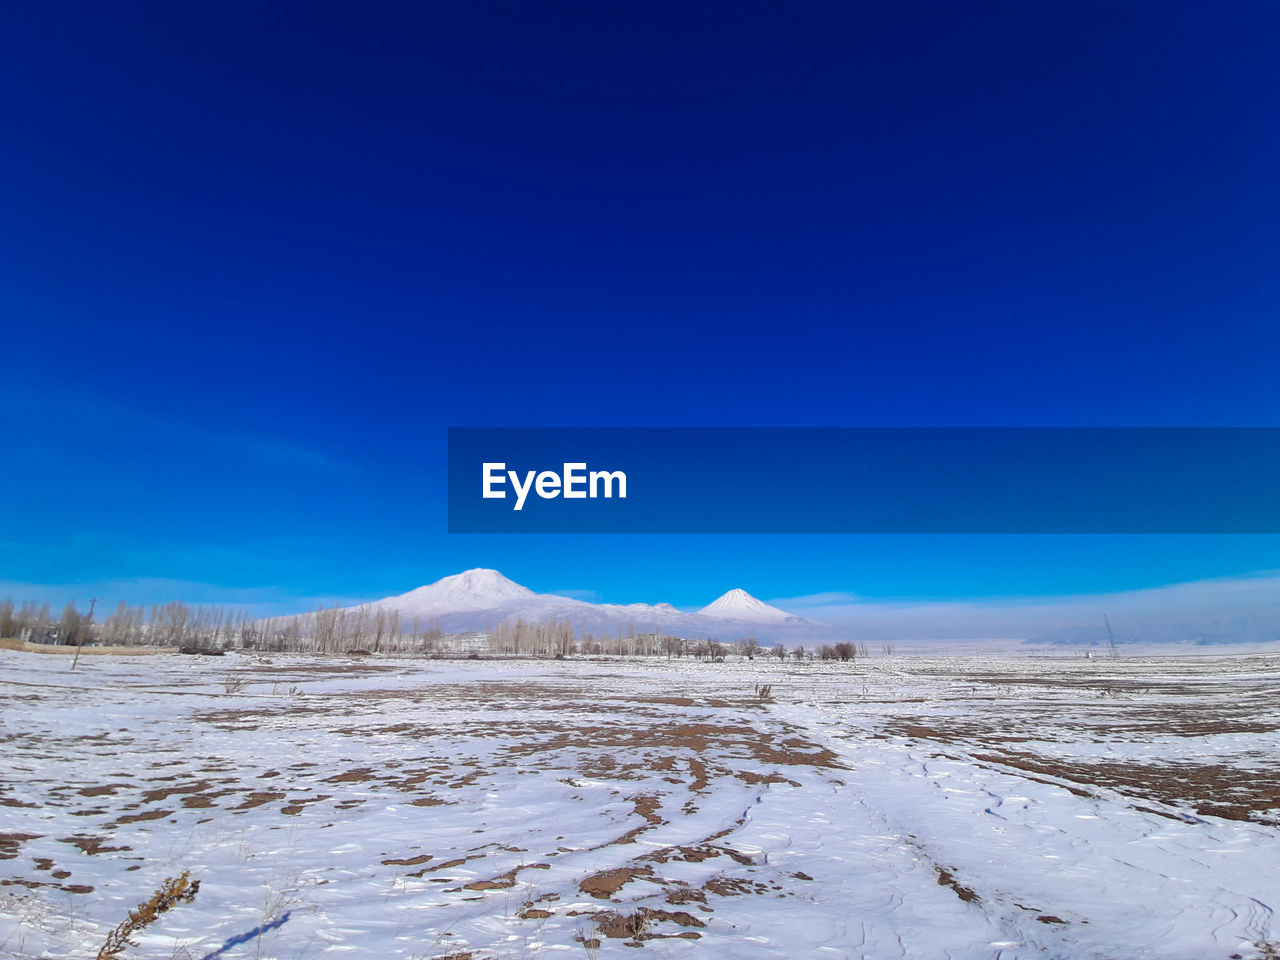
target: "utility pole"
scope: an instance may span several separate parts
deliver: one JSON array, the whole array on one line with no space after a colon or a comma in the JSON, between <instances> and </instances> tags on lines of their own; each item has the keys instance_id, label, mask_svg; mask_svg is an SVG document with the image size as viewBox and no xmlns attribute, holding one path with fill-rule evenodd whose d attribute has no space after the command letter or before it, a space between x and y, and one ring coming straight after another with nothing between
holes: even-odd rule
<instances>
[{"instance_id":1,"label":"utility pole","mask_svg":"<svg viewBox=\"0 0 1280 960\"><path fill-rule=\"evenodd\" d=\"M1114 640L1113 634L1109 624L1109 620L1106 614L1104 614L1104 622L1106 625L1108 635L1109 647L1112 657L1118 657L1118 652Z\"/></svg>"}]
</instances>

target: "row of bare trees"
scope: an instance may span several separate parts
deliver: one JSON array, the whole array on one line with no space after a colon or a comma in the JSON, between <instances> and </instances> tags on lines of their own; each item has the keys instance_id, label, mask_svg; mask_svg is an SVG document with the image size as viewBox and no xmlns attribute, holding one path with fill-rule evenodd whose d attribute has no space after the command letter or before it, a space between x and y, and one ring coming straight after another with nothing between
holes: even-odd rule
<instances>
[{"instance_id":1,"label":"row of bare trees","mask_svg":"<svg viewBox=\"0 0 1280 960\"><path fill-rule=\"evenodd\" d=\"M113 612L98 621L91 610L82 612L73 601L68 603L59 617L53 618L49 605L27 601L16 604L11 599L0 600L0 637L21 639L33 642L77 645L99 643L116 646L145 645L168 646L196 645L222 648L245 642L260 633L254 617L246 611L239 611L213 606L191 606L178 601L149 607L120 602Z\"/></svg>"},{"instance_id":2,"label":"row of bare trees","mask_svg":"<svg viewBox=\"0 0 1280 960\"><path fill-rule=\"evenodd\" d=\"M11 599L0 600L0 638L35 639L45 639L55 623L48 603L39 604L33 601L25 601L16 607Z\"/></svg>"},{"instance_id":3,"label":"row of bare trees","mask_svg":"<svg viewBox=\"0 0 1280 960\"><path fill-rule=\"evenodd\" d=\"M397 609L370 606L321 608L308 614L269 618L257 622L257 634L247 646L258 650L334 653L366 652L371 653L431 654L441 652L444 635L437 621L416 618L405 620Z\"/></svg>"},{"instance_id":4,"label":"row of bare trees","mask_svg":"<svg viewBox=\"0 0 1280 960\"><path fill-rule=\"evenodd\" d=\"M609 634L594 634L583 624L576 629L570 621L530 622L518 619L504 622L488 631L491 650L497 654L539 656L563 656L574 654L601 656L665 656L670 659L687 658L715 661L729 657L753 659L767 654L781 658L787 656L787 648L779 644L767 651L755 637L743 641L723 642L711 637L689 638L667 634L654 630L638 630L632 623Z\"/></svg>"},{"instance_id":5,"label":"row of bare trees","mask_svg":"<svg viewBox=\"0 0 1280 960\"><path fill-rule=\"evenodd\" d=\"M320 608L310 613L285 617L257 618L246 611L210 606L191 606L178 601L150 607L121 603L99 622L70 602L55 619L49 605L0 599L0 637L64 644L101 643L116 646L158 646L201 649L237 648L262 651L342 654L357 652L415 655L480 652L500 655L542 657L581 655L686 658L716 661L730 657L751 659L768 657L847 662L869 654L865 643L846 642L820 646L807 653L804 646L789 650L781 644L766 649L755 637L725 643L712 637L684 638L630 625L602 635L568 621L505 620L474 634L447 636L438 621L403 618L398 610L376 606Z\"/></svg>"}]
</instances>

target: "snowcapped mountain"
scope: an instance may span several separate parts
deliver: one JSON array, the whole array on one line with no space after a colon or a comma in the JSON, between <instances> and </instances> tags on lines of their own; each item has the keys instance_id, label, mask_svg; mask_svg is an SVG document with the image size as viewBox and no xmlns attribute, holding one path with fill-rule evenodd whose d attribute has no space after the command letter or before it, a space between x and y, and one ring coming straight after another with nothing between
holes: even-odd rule
<instances>
[{"instance_id":1,"label":"snowcapped mountain","mask_svg":"<svg viewBox=\"0 0 1280 960\"><path fill-rule=\"evenodd\" d=\"M740 588L730 590L698 612L702 615L716 618L763 624L779 624L799 621L803 618L796 617L761 601Z\"/></svg>"},{"instance_id":2,"label":"snowcapped mountain","mask_svg":"<svg viewBox=\"0 0 1280 960\"><path fill-rule=\"evenodd\" d=\"M683 612L669 603L597 604L553 594L539 594L511 580L495 570L479 568L462 572L402 594L363 605L364 609L397 610L404 621L434 622L447 633L490 629L505 621L521 619L529 622L566 621L596 634L631 628L638 632L655 631L693 638L710 637L726 640L742 639L750 635L764 641L800 638L804 630L821 626L768 605L739 589L732 590L698 612Z\"/></svg>"},{"instance_id":3,"label":"snowcapped mountain","mask_svg":"<svg viewBox=\"0 0 1280 960\"><path fill-rule=\"evenodd\" d=\"M399 610L402 615L430 618L461 612L489 610L512 604L527 602L538 596L531 590L518 584L492 569L477 568L443 578L435 583L423 586L401 595L378 601L372 606Z\"/></svg>"}]
</instances>

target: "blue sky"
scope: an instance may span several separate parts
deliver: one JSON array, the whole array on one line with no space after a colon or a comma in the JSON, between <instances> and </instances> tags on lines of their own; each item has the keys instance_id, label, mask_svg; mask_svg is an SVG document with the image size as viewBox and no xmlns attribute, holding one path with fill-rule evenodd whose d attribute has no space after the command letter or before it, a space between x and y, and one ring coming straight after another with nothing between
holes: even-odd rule
<instances>
[{"instance_id":1,"label":"blue sky","mask_svg":"<svg viewBox=\"0 0 1280 960\"><path fill-rule=\"evenodd\" d=\"M62 3L7 9L0 17L0 86L7 146L0 154L0 319L6 360L0 391L0 578L12 591L93 592L151 601L174 591L276 607L387 595L471 566L493 566L535 589L592 591L603 600L702 603L735 584L769 598L832 591L870 597L1019 596L1124 590L1280 568L1280 537L1243 537L470 537L445 534L445 430L447 426L610 425L1280 425L1279 127L1276 6L1155 4L679 5L216 5Z\"/></svg>"}]
</instances>

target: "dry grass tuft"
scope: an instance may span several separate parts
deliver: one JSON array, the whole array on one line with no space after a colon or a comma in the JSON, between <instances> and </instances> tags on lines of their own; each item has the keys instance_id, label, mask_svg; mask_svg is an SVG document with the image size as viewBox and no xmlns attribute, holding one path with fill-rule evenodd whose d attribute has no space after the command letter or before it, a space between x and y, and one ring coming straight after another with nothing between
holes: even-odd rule
<instances>
[{"instance_id":1,"label":"dry grass tuft","mask_svg":"<svg viewBox=\"0 0 1280 960\"><path fill-rule=\"evenodd\" d=\"M242 692L248 686L248 678L244 676L229 675L224 678L224 689L226 693L233 694Z\"/></svg>"},{"instance_id":2,"label":"dry grass tuft","mask_svg":"<svg viewBox=\"0 0 1280 960\"><path fill-rule=\"evenodd\" d=\"M190 880L188 871L184 871L178 878L166 878L160 888L146 901L139 904L136 910L130 912L128 918L111 931L97 955L97 960L110 960L120 955L127 946L138 946L137 942L129 938L153 922L162 914L182 903L190 903L198 893L200 882Z\"/></svg>"}]
</instances>

